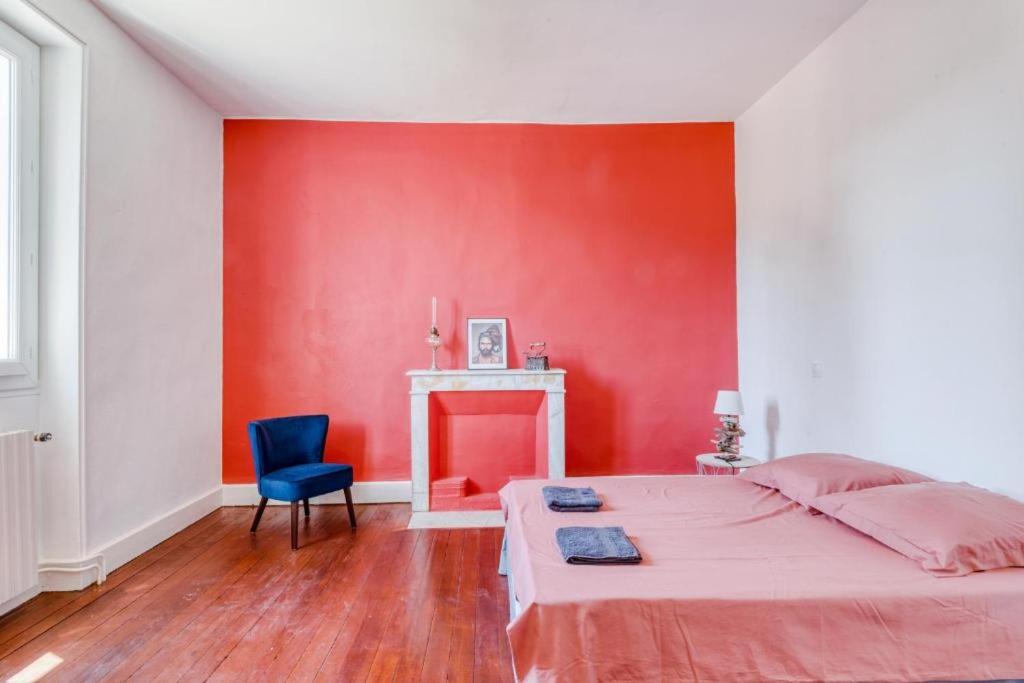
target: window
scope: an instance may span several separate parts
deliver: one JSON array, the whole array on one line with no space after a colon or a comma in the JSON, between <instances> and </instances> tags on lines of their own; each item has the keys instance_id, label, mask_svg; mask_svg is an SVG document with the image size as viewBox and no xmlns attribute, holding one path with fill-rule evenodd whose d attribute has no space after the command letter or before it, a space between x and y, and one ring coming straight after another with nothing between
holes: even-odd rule
<instances>
[{"instance_id":1,"label":"window","mask_svg":"<svg viewBox=\"0 0 1024 683\"><path fill-rule=\"evenodd\" d=\"M0 22L0 389L28 388L36 384L38 361L38 282L39 104L39 47L6 25Z\"/></svg>"}]
</instances>

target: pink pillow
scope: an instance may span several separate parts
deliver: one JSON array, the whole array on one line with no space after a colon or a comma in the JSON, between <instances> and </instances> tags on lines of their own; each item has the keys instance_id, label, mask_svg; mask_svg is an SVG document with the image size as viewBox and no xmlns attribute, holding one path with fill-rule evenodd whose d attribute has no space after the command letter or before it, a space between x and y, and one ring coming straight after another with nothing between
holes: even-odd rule
<instances>
[{"instance_id":1,"label":"pink pillow","mask_svg":"<svg viewBox=\"0 0 1024 683\"><path fill-rule=\"evenodd\" d=\"M1024 566L1024 504L1004 496L964 483L928 482L903 486L887 486L822 496L811 502L814 507L875 539L921 564L922 568L937 576L962 576L975 571Z\"/></svg>"},{"instance_id":2,"label":"pink pillow","mask_svg":"<svg viewBox=\"0 0 1024 683\"><path fill-rule=\"evenodd\" d=\"M778 490L784 495L810 508L810 501L819 496L832 493L865 489L881 486L932 481L931 479L911 471L838 453L806 453L782 458L744 470L740 477L757 484Z\"/></svg>"}]
</instances>

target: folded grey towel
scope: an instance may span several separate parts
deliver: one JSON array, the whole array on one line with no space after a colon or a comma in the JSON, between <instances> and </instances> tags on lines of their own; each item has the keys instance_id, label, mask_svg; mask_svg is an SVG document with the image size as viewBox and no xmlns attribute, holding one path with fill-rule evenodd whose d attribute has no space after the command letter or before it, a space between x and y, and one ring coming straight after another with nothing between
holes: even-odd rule
<instances>
[{"instance_id":1,"label":"folded grey towel","mask_svg":"<svg viewBox=\"0 0 1024 683\"><path fill-rule=\"evenodd\" d=\"M638 550L626 535L622 527L563 527L556 530L556 540L565 561L571 564L639 564L642 558Z\"/></svg>"},{"instance_id":2,"label":"folded grey towel","mask_svg":"<svg viewBox=\"0 0 1024 683\"><path fill-rule=\"evenodd\" d=\"M545 486L542 490L544 499L548 508L557 512L596 512L601 507L602 503L592 488L588 487L577 488L557 486Z\"/></svg>"}]
</instances>

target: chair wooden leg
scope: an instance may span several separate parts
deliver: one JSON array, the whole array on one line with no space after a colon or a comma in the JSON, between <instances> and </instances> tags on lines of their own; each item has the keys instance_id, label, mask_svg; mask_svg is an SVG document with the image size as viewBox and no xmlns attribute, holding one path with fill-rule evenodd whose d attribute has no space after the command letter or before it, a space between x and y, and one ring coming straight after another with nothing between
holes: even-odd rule
<instances>
[{"instance_id":1,"label":"chair wooden leg","mask_svg":"<svg viewBox=\"0 0 1024 683\"><path fill-rule=\"evenodd\" d=\"M251 526L250 532L255 533L261 520L263 514L268 501L268 497L262 497L256 511L254 519Z\"/></svg>"},{"instance_id":2,"label":"chair wooden leg","mask_svg":"<svg viewBox=\"0 0 1024 683\"><path fill-rule=\"evenodd\" d=\"M356 517L353 504L351 492L351 488L345 488L344 493L348 510L350 524L352 528L356 528Z\"/></svg>"},{"instance_id":3,"label":"chair wooden leg","mask_svg":"<svg viewBox=\"0 0 1024 683\"><path fill-rule=\"evenodd\" d=\"M298 501L293 501L291 504L291 550L298 550Z\"/></svg>"},{"instance_id":4,"label":"chair wooden leg","mask_svg":"<svg viewBox=\"0 0 1024 683\"><path fill-rule=\"evenodd\" d=\"M310 512L309 499L307 498L308 499L303 499L304 513L305 517L309 517L310 516Z\"/></svg>"}]
</instances>

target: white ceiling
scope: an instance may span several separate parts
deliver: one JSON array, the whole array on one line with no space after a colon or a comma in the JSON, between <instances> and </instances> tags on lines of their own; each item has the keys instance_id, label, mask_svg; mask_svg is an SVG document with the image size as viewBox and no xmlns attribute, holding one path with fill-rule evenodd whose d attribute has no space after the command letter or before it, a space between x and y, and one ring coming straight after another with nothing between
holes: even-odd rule
<instances>
[{"instance_id":1,"label":"white ceiling","mask_svg":"<svg viewBox=\"0 0 1024 683\"><path fill-rule=\"evenodd\" d=\"M93 0L97 5L224 116L407 121L641 122L734 120L853 13L865 0Z\"/></svg>"}]
</instances>

